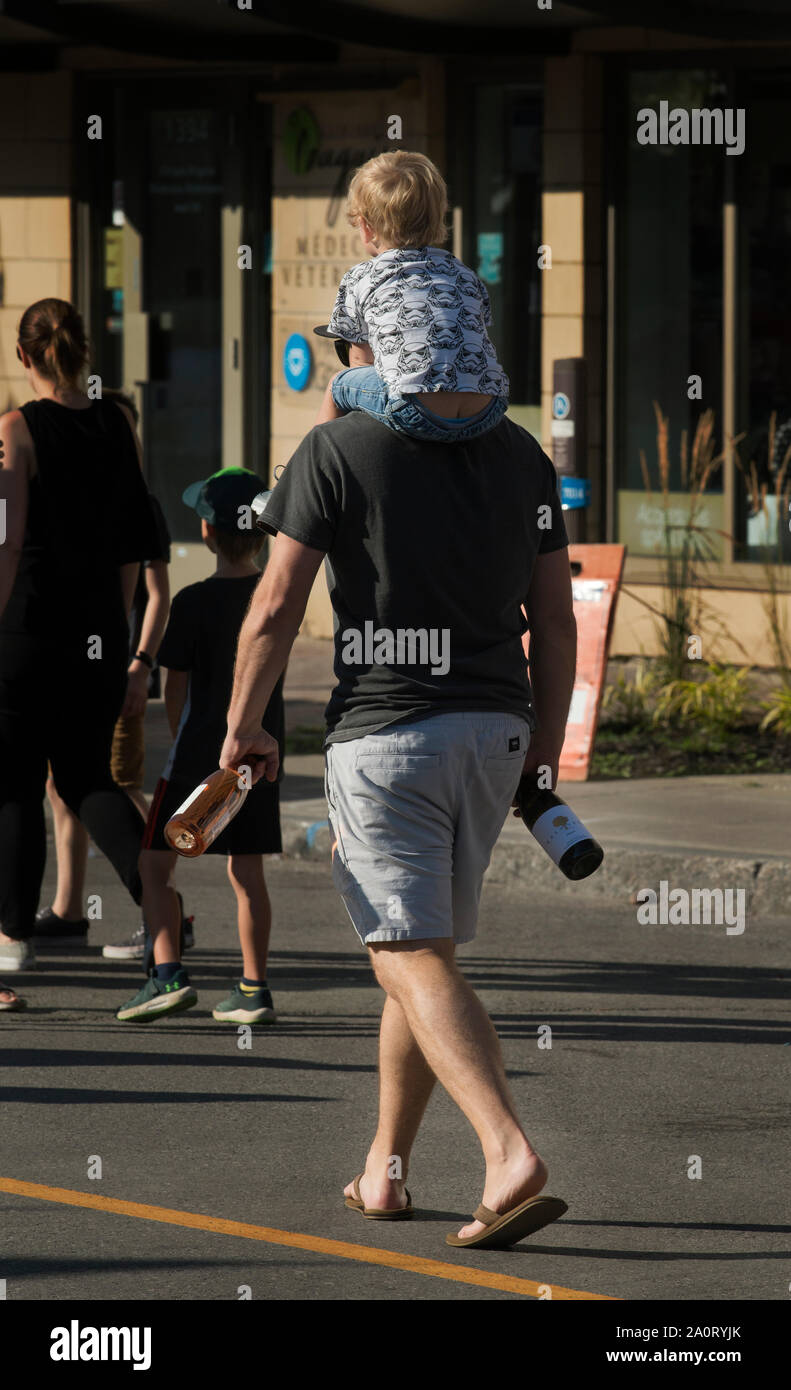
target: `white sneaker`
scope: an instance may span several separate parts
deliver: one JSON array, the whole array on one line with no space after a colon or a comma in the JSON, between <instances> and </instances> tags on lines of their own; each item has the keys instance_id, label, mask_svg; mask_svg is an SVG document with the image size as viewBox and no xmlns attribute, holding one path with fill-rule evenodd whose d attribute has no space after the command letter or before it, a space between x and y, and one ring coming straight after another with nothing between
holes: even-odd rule
<instances>
[{"instance_id":1,"label":"white sneaker","mask_svg":"<svg viewBox=\"0 0 791 1390\"><path fill-rule=\"evenodd\" d=\"M33 951L32 944L29 940L8 940L0 942L0 972L15 972L29 970L36 967L36 959Z\"/></svg>"},{"instance_id":2,"label":"white sneaker","mask_svg":"<svg viewBox=\"0 0 791 1390\"><path fill-rule=\"evenodd\" d=\"M131 938L121 943L104 945L102 954L105 959L129 960L142 960L145 954L146 936L145 928L141 926L135 932Z\"/></svg>"}]
</instances>

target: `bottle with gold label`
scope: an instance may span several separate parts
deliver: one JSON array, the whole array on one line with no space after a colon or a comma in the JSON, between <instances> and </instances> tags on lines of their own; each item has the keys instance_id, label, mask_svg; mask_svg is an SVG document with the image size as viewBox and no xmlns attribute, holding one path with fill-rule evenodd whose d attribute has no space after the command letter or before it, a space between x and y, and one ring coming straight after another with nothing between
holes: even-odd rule
<instances>
[{"instance_id":1,"label":"bottle with gold label","mask_svg":"<svg viewBox=\"0 0 791 1390\"><path fill-rule=\"evenodd\" d=\"M165 825L164 834L168 844L183 857L198 857L211 845L242 807L250 789L250 768L243 766L238 769L220 769L208 776L183 803Z\"/></svg>"}]
</instances>

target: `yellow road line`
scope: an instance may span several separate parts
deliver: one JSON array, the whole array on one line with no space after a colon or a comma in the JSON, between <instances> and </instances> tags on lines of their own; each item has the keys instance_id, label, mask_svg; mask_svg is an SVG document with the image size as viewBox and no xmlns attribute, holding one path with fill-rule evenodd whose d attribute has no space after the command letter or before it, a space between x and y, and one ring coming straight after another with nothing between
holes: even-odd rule
<instances>
[{"instance_id":1,"label":"yellow road line","mask_svg":"<svg viewBox=\"0 0 791 1390\"><path fill-rule=\"evenodd\" d=\"M480 1286L529 1297L538 1297L539 1290L549 1287L531 1280L471 1269L421 1257L294 1232L290 1232L193 1213L106 1197L99 1195L0 1177L0 1190L16 1195L199 1230L266 1242L448 1280L454 1282ZM594 1300L615 1301L608 1296L551 1285L552 1300Z\"/></svg>"}]
</instances>

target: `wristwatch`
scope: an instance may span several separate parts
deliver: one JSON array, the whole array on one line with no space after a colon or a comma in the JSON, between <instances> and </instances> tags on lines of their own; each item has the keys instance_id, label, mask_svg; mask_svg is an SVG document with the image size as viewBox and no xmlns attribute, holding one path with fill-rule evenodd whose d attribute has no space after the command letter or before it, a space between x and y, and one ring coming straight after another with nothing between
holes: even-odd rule
<instances>
[{"instance_id":1,"label":"wristwatch","mask_svg":"<svg viewBox=\"0 0 791 1390\"><path fill-rule=\"evenodd\" d=\"M151 670L154 666L154 662L150 655L143 650L140 650L135 653L134 659L140 661Z\"/></svg>"}]
</instances>

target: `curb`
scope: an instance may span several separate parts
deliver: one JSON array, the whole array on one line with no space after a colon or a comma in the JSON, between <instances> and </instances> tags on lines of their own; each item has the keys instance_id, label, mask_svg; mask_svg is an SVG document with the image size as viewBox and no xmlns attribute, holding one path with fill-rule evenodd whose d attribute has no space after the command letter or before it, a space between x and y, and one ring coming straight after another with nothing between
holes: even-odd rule
<instances>
[{"instance_id":1,"label":"curb","mask_svg":"<svg viewBox=\"0 0 791 1390\"><path fill-rule=\"evenodd\" d=\"M501 840L495 847L486 879L503 887L545 890L553 896L576 896L585 901L605 901L636 904L638 892L649 888L658 893L662 880L672 889L690 890L703 888L744 890L746 910L753 916L776 916L791 913L791 861L777 859L765 861L701 853L611 848L602 865L591 877L578 883L567 880L539 848L529 843L522 849Z\"/></svg>"},{"instance_id":2,"label":"curb","mask_svg":"<svg viewBox=\"0 0 791 1390\"><path fill-rule=\"evenodd\" d=\"M658 893L660 881L667 881L672 889L728 888L744 890L747 911L754 917L791 914L791 860L777 859L760 860L723 855L615 847L609 850L599 871L580 883L569 881L527 834L520 838L505 833L495 845L485 881L503 888L552 896L574 897L585 902L636 903L636 894L647 887ZM283 855L297 860L330 863L332 835L327 819L308 819L283 815Z\"/></svg>"}]
</instances>

